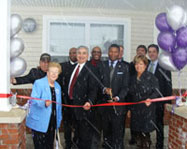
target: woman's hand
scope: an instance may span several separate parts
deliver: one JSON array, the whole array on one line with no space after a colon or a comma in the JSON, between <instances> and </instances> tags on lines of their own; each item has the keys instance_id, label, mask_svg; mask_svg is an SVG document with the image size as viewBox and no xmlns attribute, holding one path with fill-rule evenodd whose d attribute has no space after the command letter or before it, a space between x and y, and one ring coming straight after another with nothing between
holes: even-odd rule
<instances>
[{"instance_id":1,"label":"woman's hand","mask_svg":"<svg viewBox=\"0 0 187 149\"><path fill-rule=\"evenodd\" d=\"M151 99L146 99L146 102L145 103L147 107L151 105Z\"/></svg>"},{"instance_id":2,"label":"woman's hand","mask_svg":"<svg viewBox=\"0 0 187 149\"><path fill-rule=\"evenodd\" d=\"M45 106L47 107L53 102L50 100L46 100L45 102Z\"/></svg>"}]
</instances>

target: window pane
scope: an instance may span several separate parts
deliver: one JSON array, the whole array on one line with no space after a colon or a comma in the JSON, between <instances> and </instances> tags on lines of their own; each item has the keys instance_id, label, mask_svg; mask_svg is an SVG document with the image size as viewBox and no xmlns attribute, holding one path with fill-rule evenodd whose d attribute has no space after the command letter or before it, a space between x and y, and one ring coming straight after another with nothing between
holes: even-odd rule
<instances>
[{"instance_id":1,"label":"window pane","mask_svg":"<svg viewBox=\"0 0 187 149\"><path fill-rule=\"evenodd\" d=\"M107 54L108 48L111 44L115 43L121 45L123 45L124 39L124 25L120 25L106 24L91 24L90 27L90 47L93 48L95 46L100 46L103 52L103 54Z\"/></svg>"},{"instance_id":2,"label":"window pane","mask_svg":"<svg viewBox=\"0 0 187 149\"><path fill-rule=\"evenodd\" d=\"M50 56L52 57L51 60L52 61L60 63L69 61L69 57L67 56Z\"/></svg>"},{"instance_id":3,"label":"window pane","mask_svg":"<svg viewBox=\"0 0 187 149\"><path fill-rule=\"evenodd\" d=\"M49 43L50 48L49 50L52 55L52 53L57 54L64 55L68 55L68 53L69 49L73 47L77 47L81 45L85 45L85 24L81 23L67 23L53 22L55 23L50 23L50 45Z\"/></svg>"}]
</instances>

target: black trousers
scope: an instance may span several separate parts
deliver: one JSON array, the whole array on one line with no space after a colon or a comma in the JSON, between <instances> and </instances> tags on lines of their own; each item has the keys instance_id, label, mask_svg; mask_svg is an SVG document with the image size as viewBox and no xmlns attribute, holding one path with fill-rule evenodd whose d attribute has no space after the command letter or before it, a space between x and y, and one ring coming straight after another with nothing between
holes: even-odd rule
<instances>
[{"instance_id":1,"label":"black trousers","mask_svg":"<svg viewBox=\"0 0 187 149\"><path fill-rule=\"evenodd\" d=\"M103 128L103 132L104 148L107 149L124 149L124 145L123 140L124 142L125 123L126 114L121 115L117 115L113 112L105 114L102 116Z\"/></svg>"},{"instance_id":2,"label":"black trousers","mask_svg":"<svg viewBox=\"0 0 187 149\"><path fill-rule=\"evenodd\" d=\"M50 125L49 126L48 131L45 133L40 132L33 130L32 131L32 135L34 144L34 148L37 149L53 149L54 147L54 139L55 131L55 127L54 127Z\"/></svg>"},{"instance_id":3,"label":"black trousers","mask_svg":"<svg viewBox=\"0 0 187 149\"><path fill-rule=\"evenodd\" d=\"M132 129L130 124L130 129L131 139L132 141L136 141L137 132ZM130 123L131 123L131 122L130 121Z\"/></svg>"},{"instance_id":4,"label":"black trousers","mask_svg":"<svg viewBox=\"0 0 187 149\"><path fill-rule=\"evenodd\" d=\"M77 125L76 129L78 129L75 131L78 131L78 149L90 149L91 147L93 132L94 131L90 124L92 122L89 119L85 118L84 118L80 120L76 120Z\"/></svg>"},{"instance_id":5,"label":"black trousers","mask_svg":"<svg viewBox=\"0 0 187 149\"><path fill-rule=\"evenodd\" d=\"M163 149L164 143L164 124L163 120L164 116L164 104L160 103L156 103L156 127L157 125L156 132L156 148L159 149Z\"/></svg>"},{"instance_id":6,"label":"black trousers","mask_svg":"<svg viewBox=\"0 0 187 149\"><path fill-rule=\"evenodd\" d=\"M102 118L100 112L99 113L98 108L94 108L93 111L93 117L92 122L94 126L97 130L95 130L93 131L92 142L91 149L98 149L101 143L101 139L102 127Z\"/></svg>"},{"instance_id":7,"label":"black trousers","mask_svg":"<svg viewBox=\"0 0 187 149\"><path fill-rule=\"evenodd\" d=\"M78 132L75 130L77 130L76 128L77 126L74 113L73 109L68 107L64 107L63 116L64 120L63 118L64 122L63 120L64 128L64 132L65 144L65 148L67 149L71 149L73 142L76 143L78 140ZM74 130L74 135L72 138L72 133ZM73 141L72 143L72 139L73 137Z\"/></svg>"},{"instance_id":8,"label":"black trousers","mask_svg":"<svg viewBox=\"0 0 187 149\"><path fill-rule=\"evenodd\" d=\"M136 144L138 148L139 149L150 149L151 144L150 133L146 132L148 133L142 132L136 132L136 141L137 143Z\"/></svg>"}]
</instances>

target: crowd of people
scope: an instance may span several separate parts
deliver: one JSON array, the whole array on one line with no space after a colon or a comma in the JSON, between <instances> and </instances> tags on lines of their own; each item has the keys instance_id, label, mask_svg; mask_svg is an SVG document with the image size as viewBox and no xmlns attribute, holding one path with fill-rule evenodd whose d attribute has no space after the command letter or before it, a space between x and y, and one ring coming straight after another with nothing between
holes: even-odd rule
<instances>
[{"instance_id":1,"label":"crowd of people","mask_svg":"<svg viewBox=\"0 0 187 149\"><path fill-rule=\"evenodd\" d=\"M152 103L151 99L168 96L172 95L172 89L171 72L164 69L158 64L159 47L154 44L149 45L147 49L145 45L139 45L136 50L136 55L133 61L129 63L123 59L124 49L123 45L112 44L108 49L108 60L102 61L102 49L97 46L92 49L91 54L91 58L89 61L89 49L85 46L81 46L77 48L71 48L69 51L69 61L59 64L55 62L51 62L51 56L46 53L42 54L40 58L39 67L31 69L28 75L21 77L11 79L12 85L20 84L33 83L32 95L30 96L43 99L44 100L30 100L30 106L29 113L26 119L26 126L32 129L32 134L35 148L40 149L44 148L51 149L55 146L56 131L62 124L64 129L65 149L75 148L80 149L97 149L101 146L105 149L123 149L125 144L135 145L141 149L149 149L152 142L150 136L150 132L156 130L156 149L163 149L164 145L164 125L163 121L164 113L164 106L166 102L160 102ZM110 106L92 107L92 105L104 103L137 102L146 100L145 103L126 106ZM130 118L131 139L127 142L124 142L125 130L125 124L126 117ZM62 107L61 103L68 105L81 105L82 107L73 108L69 107ZM149 59L146 57L147 52ZM61 122L63 116L63 124Z\"/></svg>"}]
</instances>

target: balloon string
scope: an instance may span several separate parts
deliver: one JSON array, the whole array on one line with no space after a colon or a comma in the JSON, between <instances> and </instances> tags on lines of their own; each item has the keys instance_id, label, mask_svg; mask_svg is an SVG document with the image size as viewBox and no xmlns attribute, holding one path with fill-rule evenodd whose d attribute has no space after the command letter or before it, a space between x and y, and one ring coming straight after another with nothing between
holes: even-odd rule
<instances>
[{"instance_id":1,"label":"balloon string","mask_svg":"<svg viewBox=\"0 0 187 149\"><path fill-rule=\"evenodd\" d=\"M181 76L180 78L181 74L181 71L179 71L178 74L178 78L177 79L178 81L179 93L180 98L182 96L181 89Z\"/></svg>"}]
</instances>

